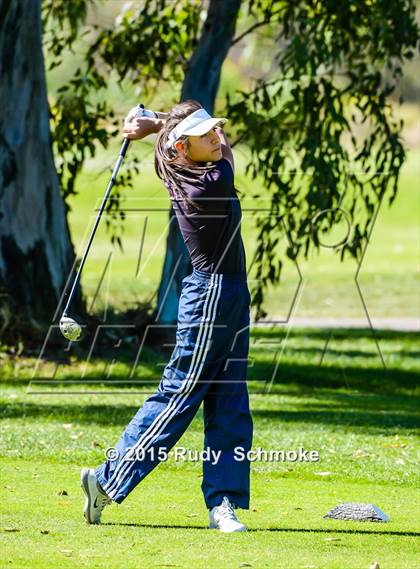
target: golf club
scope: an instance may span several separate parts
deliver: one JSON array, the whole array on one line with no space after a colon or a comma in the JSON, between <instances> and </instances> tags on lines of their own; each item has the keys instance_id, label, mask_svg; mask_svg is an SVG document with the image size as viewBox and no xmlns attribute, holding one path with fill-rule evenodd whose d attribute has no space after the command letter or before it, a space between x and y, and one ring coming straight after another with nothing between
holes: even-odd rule
<instances>
[{"instance_id":1,"label":"golf club","mask_svg":"<svg viewBox=\"0 0 420 569\"><path fill-rule=\"evenodd\" d=\"M59 327L61 332L65 338L71 341L77 341L81 339L82 333L82 327L76 320L68 316L68 311L76 289L77 285L93 240L107 201L113 186L116 180L117 175L130 143L130 139L125 138L119 153L118 159L113 171L105 193L96 219L85 250L82 257L81 262L72 286L63 312L59 322ZM135 117L140 117L144 116L151 117L157 117L153 111L145 109L143 104L139 104Z\"/></svg>"}]
</instances>

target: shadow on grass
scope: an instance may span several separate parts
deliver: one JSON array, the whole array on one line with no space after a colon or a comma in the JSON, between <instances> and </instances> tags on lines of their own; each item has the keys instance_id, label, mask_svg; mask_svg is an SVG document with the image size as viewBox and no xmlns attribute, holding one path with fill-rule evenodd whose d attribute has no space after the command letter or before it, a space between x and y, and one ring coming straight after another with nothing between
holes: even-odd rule
<instances>
[{"instance_id":1,"label":"shadow on grass","mask_svg":"<svg viewBox=\"0 0 420 569\"><path fill-rule=\"evenodd\" d=\"M403 370L399 368L364 367L335 365L303 364L294 363L289 361L280 364L276 371L273 365L257 361L254 366L250 367L248 375L249 381L260 382L253 388L258 391L258 385L269 393L275 393L278 386L288 384L297 384L315 388L320 387L356 389L363 392L374 392L392 394L405 394L414 390L420 386L420 375L414 370Z\"/></svg>"},{"instance_id":2,"label":"shadow on grass","mask_svg":"<svg viewBox=\"0 0 420 569\"><path fill-rule=\"evenodd\" d=\"M330 365L294 360L293 353L276 368L276 361L267 362L267 355L258 352L253 365L249 367L249 389L251 393L263 393L268 396L266 406L259 401L258 408L253 413L256 418L274 419L280 422L306 422L369 427L384 431L396 428L412 429L419 424L415 414L420 405L414 393L420 382L420 375L413 369L401 369L397 363L392 367L385 369L379 365L366 366L366 357L360 366L354 365L343 367L337 361ZM148 349L146 362L142 361L143 378L128 379L134 351L118 353L119 361L126 364L126 368L107 378L103 370L112 365L114 354L109 354L101 360L101 369L96 369L85 378L76 375L71 367L63 368L63 379L56 380L38 376L31 381L17 377L8 378L3 385L24 387L29 384L32 391L37 387L38 395L26 395L24 402L8 400L2 415L9 418L38 417L48 417L65 422L76 421L87 424L102 424L125 425L137 410L142 397L154 392L159 382L162 372L155 364L164 360L166 356L161 352L152 352ZM410 346L416 347L417 334L406 332L379 331L388 342L397 342L394 352L388 345L388 355L399 355L401 349L411 354ZM87 387L91 383L96 385L91 392L100 398L102 385L105 393L113 395L120 393L138 398L132 404L123 404L116 398L113 404L85 404L84 396L88 395ZM370 330L336 329L333 336L347 340L342 352L346 357L349 339L359 340L372 335ZM300 342L307 339L325 338L329 331L309 330L300 330L292 332L291 339ZM282 338L284 329L256 329L254 337ZM269 394L293 397L293 402L273 410ZM67 394L66 404L54 404L42 401L42 391L46 396ZM331 389L345 388L349 393L333 393ZM81 388L75 392L70 389L77 385ZM352 346L350 354L356 353Z\"/></svg>"},{"instance_id":3,"label":"shadow on grass","mask_svg":"<svg viewBox=\"0 0 420 569\"><path fill-rule=\"evenodd\" d=\"M309 528L275 528L271 527L267 528L251 528L247 527L247 532L287 532L333 534L355 534L382 535L416 537L420 537L420 532L410 531L401 531L393 530L389 531L383 530L376 531L374 530L353 529L345 530L347 529ZM156 529L180 529L209 531L208 526L201 526L174 524L153 524L114 522L108 522L100 524L103 526L130 527Z\"/></svg>"},{"instance_id":4,"label":"shadow on grass","mask_svg":"<svg viewBox=\"0 0 420 569\"><path fill-rule=\"evenodd\" d=\"M318 396L313 393L310 401L305 402L305 398L299 398L299 396L278 408L261 408L261 402L254 410L251 402L252 412L254 419L268 420L280 426L285 423L305 423L331 425L357 428L361 427L366 431L386 433L390 434L396 431L416 429L420 424L418 412L419 404L410 397L401 397L391 403L391 398L375 396L370 397L369 409L365 409L363 397L347 395L343 408L341 408L342 398L324 392ZM113 404L84 404L83 397L73 403L68 397L62 404L43 403L42 398L38 397L33 401L18 402L11 401L3 408L1 414L3 418L11 419L15 418L49 420L59 421L65 423L76 422L80 424L103 425L119 425L123 428L137 411L140 404L131 405L117 401ZM203 417L201 408L197 417Z\"/></svg>"},{"instance_id":5,"label":"shadow on grass","mask_svg":"<svg viewBox=\"0 0 420 569\"><path fill-rule=\"evenodd\" d=\"M385 369L381 367L361 365L346 366L337 364L321 365L317 363L294 362L291 356L277 365L276 361L268 361L253 356L248 371L249 391L268 394L284 393L284 386L300 386L310 388L337 388L354 389L360 392L396 395L407 395L420 387L420 375L416 369L402 369L396 366ZM63 369L60 376L50 377L41 374L32 379L15 377L11 374L1 382L6 386L20 386L30 384L31 390L38 392L42 390L59 394L68 392L65 387L78 385L84 390L89 385L103 385L109 393L116 388L120 390L134 389L139 393L152 393L158 386L163 369L149 363L141 363L145 377L130 377L130 367L108 374L105 366L113 364L113 360L103 357L103 369L96 369L84 377L73 370Z\"/></svg>"},{"instance_id":6,"label":"shadow on grass","mask_svg":"<svg viewBox=\"0 0 420 569\"><path fill-rule=\"evenodd\" d=\"M420 384L420 375L414 363L418 348L418 333L375 330L375 338L384 343L386 370L382 364L379 353L371 350L373 346L367 339L374 341L371 329L336 329L332 330L304 329L291 330L284 354L280 354L280 345L286 334L286 328L255 328L252 332L252 340L266 340L272 351L268 351L264 343L252 345L248 374L250 392L276 393L288 385L299 385L308 387L356 389L361 392L375 392L395 395L413 392ZM119 350L115 354L112 349L101 351L99 360L95 360L94 365L85 378L78 376L70 366L59 368L66 360L53 355L51 361L57 364L58 372L56 376L63 386L79 384L85 387L88 382L100 382L107 387L117 381L120 389L135 387L139 392L150 393L158 386L163 370L163 366L169 360L170 351L153 351L150 347L144 350L145 359L139 362L141 366L132 380L128 380L135 360L137 346L130 350ZM39 375L33 381L55 389L54 378ZM331 333L331 341L321 362L325 343ZM7 384L21 383L19 379L9 378ZM113 367L115 361L124 366L119 368ZM79 359L76 365L85 364L84 359Z\"/></svg>"}]
</instances>

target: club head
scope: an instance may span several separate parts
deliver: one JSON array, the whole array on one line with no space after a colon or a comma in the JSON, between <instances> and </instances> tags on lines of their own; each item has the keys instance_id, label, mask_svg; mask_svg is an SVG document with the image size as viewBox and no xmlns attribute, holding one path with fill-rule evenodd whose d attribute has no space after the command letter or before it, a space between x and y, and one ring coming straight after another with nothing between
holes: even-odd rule
<instances>
[{"instance_id":1,"label":"club head","mask_svg":"<svg viewBox=\"0 0 420 569\"><path fill-rule=\"evenodd\" d=\"M82 335L82 328L75 320L71 318L66 316L62 316L59 323L60 330L64 337L69 340L74 342L80 340Z\"/></svg>"}]
</instances>

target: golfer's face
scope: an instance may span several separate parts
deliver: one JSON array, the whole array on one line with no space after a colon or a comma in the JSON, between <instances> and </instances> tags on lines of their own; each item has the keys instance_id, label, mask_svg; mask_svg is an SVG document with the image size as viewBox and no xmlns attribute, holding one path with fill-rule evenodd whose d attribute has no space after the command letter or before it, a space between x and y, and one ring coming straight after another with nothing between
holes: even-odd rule
<instances>
[{"instance_id":1,"label":"golfer's face","mask_svg":"<svg viewBox=\"0 0 420 569\"><path fill-rule=\"evenodd\" d=\"M211 161L212 162L220 160L222 158L221 143L220 139L215 129L213 129L203 135L199 136L189 136L189 142L188 157L194 161L207 162Z\"/></svg>"}]
</instances>

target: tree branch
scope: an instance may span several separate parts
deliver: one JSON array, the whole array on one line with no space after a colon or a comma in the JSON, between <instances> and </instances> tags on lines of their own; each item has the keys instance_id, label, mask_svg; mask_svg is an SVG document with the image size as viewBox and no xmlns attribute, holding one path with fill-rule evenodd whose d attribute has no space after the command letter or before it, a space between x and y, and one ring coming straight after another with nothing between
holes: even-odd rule
<instances>
[{"instance_id":1,"label":"tree branch","mask_svg":"<svg viewBox=\"0 0 420 569\"><path fill-rule=\"evenodd\" d=\"M276 15L280 13L281 10L277 10L268 16L265 17L263 21L257 22L251 26L246 30L238 36L232 40L231 45L232 46L239 42L240 41L247 35L252 32L256 29L270 23L272 18Z\"/></svg>"}]
</instances>

